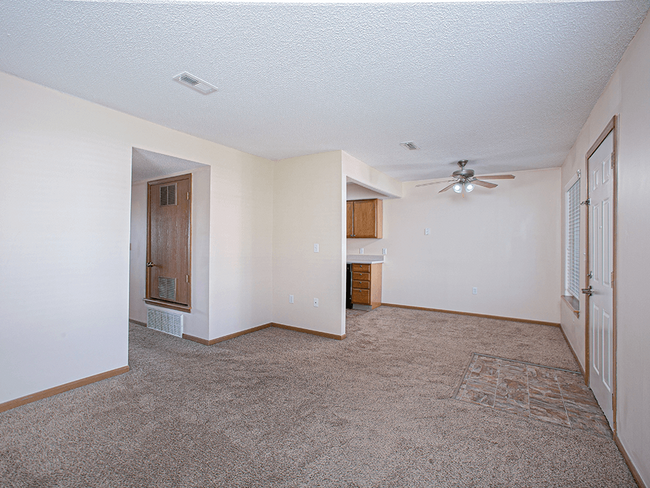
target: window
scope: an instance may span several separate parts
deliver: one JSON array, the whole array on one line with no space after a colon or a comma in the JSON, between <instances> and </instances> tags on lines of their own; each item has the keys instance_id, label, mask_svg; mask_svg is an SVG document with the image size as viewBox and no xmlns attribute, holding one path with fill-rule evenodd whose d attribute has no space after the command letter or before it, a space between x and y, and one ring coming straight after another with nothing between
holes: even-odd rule
<instances>
[{"instance_id":1,"label":"window","mask_svg":"<svg viewBox=\"0 0 650 488\"><path fill-rule=\"evenodd\" d=\"M565 295L578 299L580 292L580 177L579 172L569 184L570 186L566 193L566 247L565 274L566 278L565 287Z\"/></svg>"}]
</instances>

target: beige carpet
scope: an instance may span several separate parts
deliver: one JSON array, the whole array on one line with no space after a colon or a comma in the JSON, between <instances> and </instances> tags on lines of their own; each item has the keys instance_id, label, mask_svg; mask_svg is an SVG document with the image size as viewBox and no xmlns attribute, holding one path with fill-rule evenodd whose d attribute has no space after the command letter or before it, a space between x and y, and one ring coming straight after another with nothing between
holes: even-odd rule
<instances>
[{"instance_id":1,"label":"beige carpet","mask_svg":"<svg viewBox=\"0 0 650 488\"><path fill-rule=\"evenodd\" d=\"M133 325L130 330L130 373L0 414L0 485L4 487L174 487L243 486L468 487L634 487L634 482L611 438L453 399L474 352L570 370L577 368L558 328L382 307L348 319L348 339L337 341L281 329L271 328L208 347Z\"/></svg>"}]
</instances>

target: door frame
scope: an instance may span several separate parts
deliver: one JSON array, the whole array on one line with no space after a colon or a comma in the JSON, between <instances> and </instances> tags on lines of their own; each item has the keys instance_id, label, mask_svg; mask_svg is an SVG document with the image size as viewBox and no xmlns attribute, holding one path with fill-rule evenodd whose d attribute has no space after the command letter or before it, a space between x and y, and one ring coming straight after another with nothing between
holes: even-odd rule
<instances>
[{"instance_id":1,"label":"door frame","mask_svg":"<svg viewBox=\"0 0 650 488\"><path fill-rule=\"evenodd\" d=\"M590 188L589 159L595 152L608 135L612 133L613 138L612 165L612 183L613 187L612 204L612 236L613 240L612 249L612 298L613 302L612 313L612 430L615 435L617 431L617 297L617 229L618 171L618 115L614 115L610 120L605 128L587 152L585 158L585 167L587 195L586 200L590 199ZM590 331L590 295L585 294L585 382L588 387L590 383L591 338ZM587 205L586 232L586 243L585 247L586 263L584 272L586 288L589 286L590 260L591 256L589 251L590 237L589 217L590 219L589 205Z\"/></svg>"},{"instance_id":2,"label":"door frame","mask_svg":"<svg viewBox=\"0 0 650 488\"><path fill-rule=\"evenodd\" d=\"M146 240L146 261L151 262L151 210L150 206L152 186L166 183L170 183L186 178L189 182L189 191L188 198L189 202L188 215L188 240L187 245L188 253L187 257L188 301L187 305L180 303L163 301L150 296L150 271L147 267L145 281L145 303L165 308L191 313L192 305L192 219L193 177L192 173L184 173L176 175L160 178L155 180L147 181L147 217Z\"/></svg>"}]
</instances>

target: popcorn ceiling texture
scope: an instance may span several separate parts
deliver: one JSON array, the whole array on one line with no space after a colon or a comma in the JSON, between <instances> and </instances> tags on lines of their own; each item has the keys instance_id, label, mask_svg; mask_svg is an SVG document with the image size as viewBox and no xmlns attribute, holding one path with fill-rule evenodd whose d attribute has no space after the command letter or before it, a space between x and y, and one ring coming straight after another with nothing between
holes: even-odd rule
<instances>
[{"instance_id":1,"label":"popcorn ceiling texture","mask_svg":"<svg viewBox=\"0 0 650 488\"><path fill-rule=\"evenodd\" d=\"M56 2L4 0L0 20L0 70L17 76L215 142L272 160L340 149L402 181L449 175L457 159L469 159L480 173L560 166L650 5L648 0L532 3L500 2L409 4L299 4ZM220 91L205 97L172 81L173 76L185 70L217 86ZM408 152L398 145L413 139L422 150Z\"/></svg>"}]
</instances>

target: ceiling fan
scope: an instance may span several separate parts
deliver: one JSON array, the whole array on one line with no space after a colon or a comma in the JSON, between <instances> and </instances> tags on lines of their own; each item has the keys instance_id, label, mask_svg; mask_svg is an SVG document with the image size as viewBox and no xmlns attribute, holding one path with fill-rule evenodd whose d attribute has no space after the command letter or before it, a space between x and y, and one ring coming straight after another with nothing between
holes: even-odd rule
<instances>
[{"instance_id":1,"label":"ceiling fan","mask_svg":"<svg viewBox=\"0 0 650 488\"><path fill-rule=\"evenodd\" d=\"M438 192L441 193L453 188L454 192L461 193L464 191L468 193L472 191L476 185L491 189L496 187L499 185L482 180L487 179L514 179L515 175L494 175L480 176L476 177L474 170L464 168L468 162L468 160L461 160L457 162L460 169L452 173L451 177L455 179L439 182L434 182L417 185L415 186L418 187L447 182L452 182L447 186Z\"/></svg>"}]
</instances>

